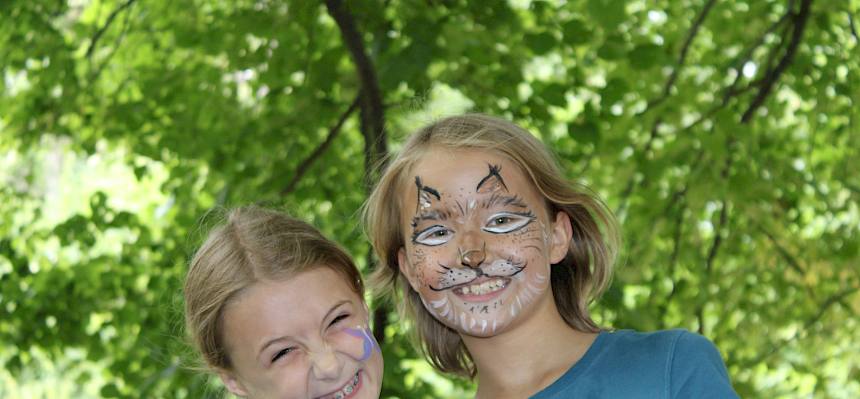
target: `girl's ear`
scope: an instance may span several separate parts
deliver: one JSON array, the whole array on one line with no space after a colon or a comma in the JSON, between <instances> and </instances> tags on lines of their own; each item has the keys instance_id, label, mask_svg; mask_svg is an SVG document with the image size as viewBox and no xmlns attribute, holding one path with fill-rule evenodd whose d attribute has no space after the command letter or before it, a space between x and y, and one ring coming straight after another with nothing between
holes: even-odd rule
<instances>
[{"instance_id":1,"label":"girl's ear","mask_svg":"<svg viewBox=\"0 0 860 399\"><path fill-rule=\"evenodd\" d=\"M406 277L409 283L413 290L418 291L416 287L418 287L419 283L416 278L413 272L413 269L409 262L405 252L405 247L401 247L398 251L398 264L400 272Z\"/></svg>"},{"instance_id":2,"label":"girl's ear","mask_svg":"<svg viewBox=\"0 0 860 399\"><path fill-rule=\"evenodd\" d=\"M572 228L569 215L562 211L558 211L556 214L555 220L552 225L550 248L550 263L555 264L561 262L567 254L571 244L572 234Z\"/></svg>"},{"instance_id":3,"label":"girl's ear","mask_svg":"<svg viewBox=\"0 0 860 399\"><path fill-rule=\"evenodd\" d=\"M220 378L228 390L233 394L239 397L248 397L247 391L243 385L234 374L235 373L225 370L219 370L218 374Z\"/></svg>"}]
</instances>

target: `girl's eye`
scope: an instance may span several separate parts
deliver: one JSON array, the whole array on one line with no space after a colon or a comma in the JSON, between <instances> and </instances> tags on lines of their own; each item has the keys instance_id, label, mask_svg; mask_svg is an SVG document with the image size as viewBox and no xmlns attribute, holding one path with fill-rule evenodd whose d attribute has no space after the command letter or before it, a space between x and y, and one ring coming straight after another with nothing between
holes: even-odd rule
<instances>
[{"instance_id":1,"label":"girl's eye","mask_svg":"<svg viewBox=\"0 0 860 399\"><path fill-rule=\"evenodd\" d=\"M334 318L330 324L329 327L333 326L346 319L351 315L347 314L343 314Z\"/></svg>"},{"instance_id":2,"label":"girl's eye","mask_svg":"<svg viewBox=\"0 0 860 399\"><path fill-rule=\"evenodd\" d=\"M420 232L417 232L413 237L413 242L419 244L430 246L435 246L443 244L449 241L452 237L453 231L441 225L434 225Z\"/></svg>"},{"instance_id":3,"label":"girl's eye","mask_svg":"<svg viewBox=\"0 0 860 399\"><path fill-rule=\"evenodd\" d=\"M532 222L536 218L530 213L523 214L511 213L502 213L491 216L488 220L483 230L490 233L498 234L509 233L520 229Z\"/></svg>"},{"instance_id":4,"label":"girl's eye","mask_svg":"<svg viewBox=\"0 0 860 399\"><path fill-rule=\"evenodd\" d=\"M287 355L295 350L295 348L294 347L290 347L281 350L274 355L272 359L273 363L279 359Z\"/></svg>"}]
</instances>

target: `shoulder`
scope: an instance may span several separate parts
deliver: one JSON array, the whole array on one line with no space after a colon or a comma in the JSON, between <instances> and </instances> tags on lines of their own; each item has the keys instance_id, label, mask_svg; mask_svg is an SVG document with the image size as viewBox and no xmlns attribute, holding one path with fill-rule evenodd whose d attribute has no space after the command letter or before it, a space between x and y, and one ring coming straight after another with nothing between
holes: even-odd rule
<instances>
[{"instance_id":1,"label":"shoulder","mask_svg":"<svg viewBox=\"0 0 860 399\"><path fill-rule=\"evenodd\" d=\"M636 358L649 359L655 361L667 361L671 360L671 355L675 347L683 335L687 334L693 335L682 330L667 330L651 332L639 332L631 330L620 330L604 333L606 344L610 352L626 357L632 355Z\"/></svg>"},{"instance_id":2,"label":"shoulder","mask_svg":"<svg viewBox=\"0 0 860 399\"><path fill-rule=\"evenodd\" d=\"M603 331L586 353L584 357L556 382L532 399L579 397L671 398L736 398L729 382L726 370L721 357L715 346L703 336L682 330L668 330L652 332L638 332L630 330Z\"/></svg>"},{"instance_id":3,"label":"shoulder","mask_svg":"<svg viewBox=\"0 0 860 399\"><path fill-rule=\"evenodd\" d=\"M674 342L668 367L668 384L667 389L670 397L726 398L737 398L736 394L731 386L727 371L720 353L716 346L704 336L682 330L671 330L675 333Z\"/></svg>"},{"instance_id":4,"label":"shoulder","mask_svg":"<svg viewBox=\"0 0 860 399\"><path fill-rule=\"evenodd\" d=\"M727 371L720 353L716 346L704 336L681 329L673 329L646 333L624 330L607 334L608 342L621 362L627 363L631 362L645 368L653 368L642 372L661 382L664 397L675 398L695 397L700 398L737 398L730 383Z\"/></svg>"}]
</instances>

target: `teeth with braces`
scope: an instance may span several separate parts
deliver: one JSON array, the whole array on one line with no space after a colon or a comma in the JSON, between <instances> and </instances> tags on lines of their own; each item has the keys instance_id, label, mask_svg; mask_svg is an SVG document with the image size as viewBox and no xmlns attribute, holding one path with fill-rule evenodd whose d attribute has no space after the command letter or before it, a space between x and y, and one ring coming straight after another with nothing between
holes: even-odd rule
<instances>
[{"instance_id":1,"label":"teeth with braces","mask_svg":"<svg viewBox=\"0 0 860 399\"><path fill-rule=\"evenodd\" d=\"M491 293L500 290L506 286L508 282L504 279L494 279L496 280L486 281L480 284L475 284L458 288L456 289L457 293L464 295L483 295Z\"/></svg>"},{"instance_id":2,"label":"teeth with braces","mask_svg":"<svg viewBox=\"0 0 860 399\"><path fill-rule=\"evenodd\" d=\"M353 378L351 384L349 384L337 392L333 395L333 399L343 399L353 393L353 392L358 384L359 380L359 376L358 371Z\"/></svg>"}]
</instances>

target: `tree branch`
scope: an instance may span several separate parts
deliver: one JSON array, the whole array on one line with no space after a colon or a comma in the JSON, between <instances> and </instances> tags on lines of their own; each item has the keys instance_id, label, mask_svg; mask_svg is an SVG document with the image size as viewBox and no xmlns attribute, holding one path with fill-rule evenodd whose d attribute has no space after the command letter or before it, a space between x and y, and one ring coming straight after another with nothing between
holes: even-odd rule
<instances>
[{"instance_id":1,"label":"tree branch","mask_svg":"<svg viewBox=\"0 0 860 399\"><path fill-rule=\"evenodd\" d=\"M340 131L343 125L350 115L355 111L359 104L360 93L345 112L340 117L334 126L331 127L324 141L317 146L308 157L299 163L293 176L281 192L281 196L285 196L294 191L298 183L308 170L313 163L326 151Z\"/></svg>"},{"instance_id":2,"label":"tree branch","mask_svg":"<svg viewBox=\"0 0 860 399\"><path fill-rule=\"evenodd\" d=\"M137 0L127 0L126 2L120 5L113 11L109 15L104 25L96 31L85 54L87 58L91 57L91 56L95 49L97 43L101 37L106 31L110 26L119 13L128 8Z\"/></svg>"},{"instance_id":3,"label":"tree branch","mask_svg":"<svg viewBox=\"0 0 860 399\"><path fill-rule=\"evenodd\" d=\"M722 231L728 221L728 200L724 198L721 202L721 207L718 222L714 229L714 237L705 262L705 273L706 281L710 280L714 261L721 247L723 238ZM733 138L729 136L726 141L727 148L725 161L720 173L720 177L722 181L728 181L730 170L732 165L731 148L734 142ZM697 315L699 323L698 332L704 335L704 306L699 304Z\"/></svg>"},{"instance_id":4,"label":"tree branch","mask_svg":"<svg viewBox=\"0 0 860 399\"><path fill-rule=\"evenodd\" d=\"M759 36L757 40L750 45L747 49L732 62L729 66L739 71L737 76L741 76L741 67L752 58L752 53L763 44L769 34L773 33L777 29L788 21L792 15L791 10L791 0L789 3L788 10L776 21L772 24Z\"/></svg>"},{"instance_id":5,"label":"tree branch","mask_svg":"<svg viewBox=\"0 0 860 399\"><path fill-rule=\"evenodd\" d=\"M384 108L382 97L374 67L366 52L361 33L359 32L352 16L345 6L343 0L326 0L326 5L329 13L340 28L342 38L353 59L362 88L361 115L362 126L361 130L365 139L365 149L367 171L371 179L366 183L372 183L372 172L380 163L387 153L387 146L384 129Z\"/></svg>"},{"instance_id":6,"label":"tree branch","mask_svg":"<svg viewBox=\"0 0 860 399\"><path fill-rule=\"evenodd\" d=\"M740 367L747 368L755 365L767 359L777 353L792 341L796 340L801 332L805 331L821 319L828 310L835 304L843 303L844 299L858 292L860 288L856 286L847 288L828 297L818 307L819 311L807 320L802 327L797 329L795 333L790 337L782 340L778 343L771 346L770 350L752 359L747 360L742 363Z\"/></svg>"},{"instance_id":7,"label":"tree branch","mask_svg":"<svg viewBox=\"0 0 860 399\"><path fill-rule=\"evenodd\" d=\"M705 261L705 270L706 280L710 280L710 275L712 270L714 261L721 246L722 242L722 227L726 224L728 216L727 210L728 206L727 201L723 200L721 203L721 208L718 223L714 230L714 238ZM697 312L698 324L698 332L703 335L705 334L704 327L704 306L700 305Z\"/></svg>"},{"instance_id":8,"label":"tree branch","mask_svg":"<svg viewBox=\"0 0 860 399\"><path fill-rule=\"evenodd\" d=\"M667 99L681 69L685 63L688 52L692 42L697 35L703 23L711 9L717 0L708 0L694 21L681 48L677 62L664 86L660 96L648 103L643 113L661 103Z\"/></svg>"},{"instance_id":9,"label":"tree branch","mask_svg":"<svg viewBox=\"0 0 860 399\"><path fill-rule=\"evenodd\" d=\"M788 45L785 53L778 63L773 69L766 72L759 91L741 118L741 123L748 123L751 119L754 113L764 102L773 88L776 82L792 62L803 36L804 31L809 17L812 0L802 0L800 4L800 8L793 18L794 23L791 40Z\"/></svg>"},{"instance_id":10,"label":"tree branch","mask_svg":"<svg viewBox=\"0 0 860 399\"><path fill-rule=\"evenodd\" d=\"M388 152L386 135L384 128L384 106L374 66L366 51L361 35L352 16L342 0L326 0L325 4L330 15L335 21L339 28L344 44L349 51L353 59L361 86L359 101L360 105L360 129L364 138L365 172L364 177L366 191L370 190L375 180L377 168L382 168ZM381 305L374 310L374 336L380 344L384 341L389 309L386 305ZM374 265L372 252L367 253L368 265Z\"/></svg>"},{"instance_id":11,"label":"tree branch","mask_svg":"<svg viewBox=\"0 0 860 399\"><path fill-rule=\"evenodd\" d=\"M107 65L117 52L127 33L129 28L131 16L131 13L126 13L120 33L117 37L109 54L106 55L102 61L91 74L89 78L89 84L95 83Z\"/></svg>"},{"instance_id":12,"label":"tree branch","mask_svg":"<svg viewBox=\"0 0 860 399\"><path fill-rule=\"evenodd\" d=\"M805 272L804 268L800 265L799 261L785 249L771 233L762 226L757 224L756 226L760 232L764 234L775 248L780 255L789 265L793 269L802 276L804 276Z\"/></svg>"},{"instance_id":13,"label":"tree branch","mask_svg":"<svg viewBox=\"0 0 860 399\"><path fill-rule=\"evenodd\" d=\"M624 189L620 195L621 198L621 202L616 213L619 214L623 214L626 210L629 198L632 193L636 179L635 171L630 177ZM643 157L647 155L648 151L652 148L654 140L655 140L658 134L658 129L662 122L662 117L657 117L652 124L648 138L642 150ZM647 186L647 178L643 175L643 180L639 183L643 186ZM642 168L637 168L638 170Z\"/></svg>"},{"instance_id":14,"label":"tree branch","mask_svg":"<svg viewBox=\"0 0 860 399\"><path fill-rule=\"evenodd\" d=\"M850 31L856 42L860 43L860 37L858 37L858 33L857 32L852 14L849 10L847 13L848 17L849 27Z\"/></svg>"},{"instance_id":15,"label":"tree branch","mask_svg":"<svg viewBox=\"0 0 860 399\"><path fill-rule=\"evenodd\" d=\"M761 85L762 81L758 80L750 83L742 88L738 89L737 86L740 81L742 76L741 69L743 65L751 59L754 51L763 44L767 36L789 20L791 13L791 0L789 3L789 10L778 20L772 24L760 35L756 41L752 44L727 67L737 70L737 74L731 84L722 89L723 95L720 103L711 108L693 122L681 128L679 132L685 132L697 126L710 118L719 111L728 106L730 100L756 87Z\"/></svg>"}]
</instances>

